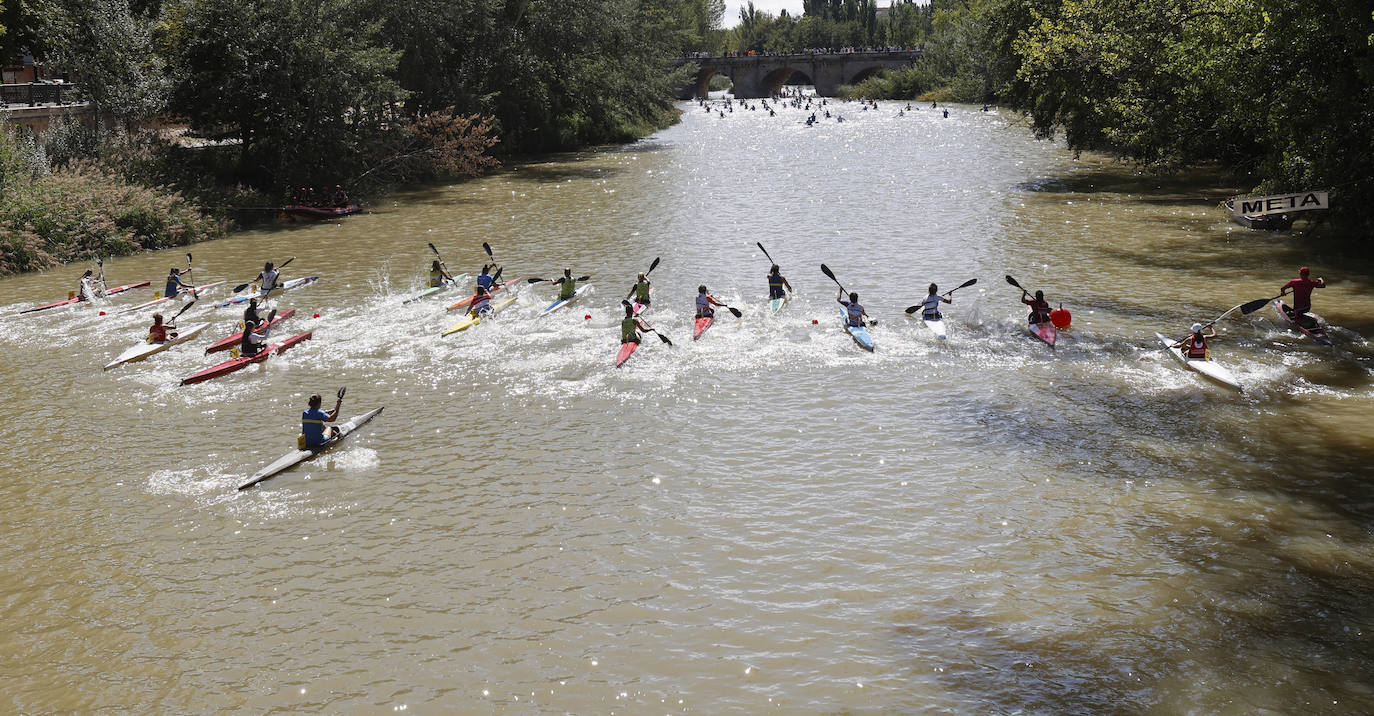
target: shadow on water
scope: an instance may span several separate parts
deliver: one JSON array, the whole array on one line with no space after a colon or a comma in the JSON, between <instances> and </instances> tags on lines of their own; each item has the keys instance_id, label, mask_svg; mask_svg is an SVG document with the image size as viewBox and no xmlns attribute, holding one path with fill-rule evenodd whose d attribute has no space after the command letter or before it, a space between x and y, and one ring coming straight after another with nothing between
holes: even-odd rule
<instances>
[{"instance_id":1,"label":"shadow on water","mask_svg":"<svg viewBox=\"0 0 1374 716\"><path fill-rule=\"evenodd\" d=\"M958 656L943 659L935 680L964 703L976 703L1000 712L1073 713L1088 711L1138 712L1228 708L1350 712L1374 708L1374 618L1366 607L1374 598L1374 485L1368 465L1374 464L1374 440L1339 427L1354 416L1324 415L1320 421L1301 418L1310 407L1297 398L1277 398L1277 409L1258 414L1244 401L1213 404L1227 416L1214 420L1187 420L1199 408L1192 390L1149 394L1122 392L1086 416L1022 407L1039 402L1035 396L1019 402L968 401L958 419L983 423L989 450L1051 455L1063 470L1086 480L1132 478L1159 486L1132 491L1143 502L1123 526L1139 541L1145 574L1133 574L1129 558L1120 567L1093 552L1066 553L1062 559L1130 581L1147 580L1159 597L1117 604L1109 587L1100 606L1092 595L1077 594L1077 605L1061 617L1026 618L1018 599L1078 588L1041 575L1042 585L1006 566L966 602L951 600L922 605L919 616L895 614L894 648L909 655L913 678L927 678L931 652ZM1057 398L1084 401L1091 387L1056 388ZM1208 682L1241 686L1215 692Z\"/></svg>"}]
</instances>

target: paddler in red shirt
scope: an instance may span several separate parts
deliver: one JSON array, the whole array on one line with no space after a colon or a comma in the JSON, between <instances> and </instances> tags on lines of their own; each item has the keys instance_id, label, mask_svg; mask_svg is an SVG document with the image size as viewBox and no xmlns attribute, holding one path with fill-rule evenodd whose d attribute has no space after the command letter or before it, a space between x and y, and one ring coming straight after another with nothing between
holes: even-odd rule
<instances>
[{"instance_id":1,"label":"paddler in red shirt","mask_svg":"<svg viewBox=\"0 0 1374 716\"><path fill-rule=\"evenodd\" d=\"M1050 321L1050 313L1051 309L1048 303L1044 298L1043 291L1037 290L1032 299L1026 290L1022 289L1023 293L1022 302L1030 307L1028 322L1034 324L1044 323Z\"/></svg>"},{"instance_id":2,"label":"paddler in red shirt","mask_svg":"<svg viewBox=\"0 0 1374 716\"><path fill-rule=\"evenodd\" d=\"M1299 269L1299 278L1288 281L1281 289L1280 297L1285 296L1291 288L1293 295L1293 300L1292 304L1294 321L1297 320L1311 309L1311 294L1313 289L1325 287L1324 278L1319 277L1314 281L1309 278L1310 269L1305 266Z\"/></svg>"},{"instance_id":3,"label":"paddler in red shirt","mask_svg":"<svg viewBox=\"0 0 1374 716\"><path fill-rule=\"evenodd\" d=\"M1183 349L1186 358L1205 360L1209 359L1209 350L1206 340L1207 338L1216 337L1217 333L1213 325L1210 333L1203 334L1204 326L1199 323L1194 323L1188 336L1174 344L1173 347Z\"/></svg>"},{"instance_id":4,"label":"paddler in red shirt","mask_svg":"<svg viewBox=\"0 0 1374 716\"><path fill-rule=\"evenodd\" d=\"M162 313L158 312L153 314L153 325L149 328L148 343L159 344L166 343L170 337L174 339L177 335L175 324L170 324L164 325Z\"/></svg>"}]
</instances>

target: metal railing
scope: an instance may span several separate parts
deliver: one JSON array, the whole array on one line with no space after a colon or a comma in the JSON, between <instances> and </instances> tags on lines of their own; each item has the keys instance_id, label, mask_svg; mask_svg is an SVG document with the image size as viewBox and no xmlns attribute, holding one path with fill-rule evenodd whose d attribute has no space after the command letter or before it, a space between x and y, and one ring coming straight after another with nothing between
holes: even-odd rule
<instances>
[{"instance_id":1,"label":"metal railing","mask_svg":"<svg viewBox=\"0 0 1374 716\"><path fill-rule=\"evenodd\" d=\"M78 85L69 83L33 82L16 84L0 84L0 108L8 108L33 107L51 105L68 105L83 102Z\"/></svg>"}]
</instances>

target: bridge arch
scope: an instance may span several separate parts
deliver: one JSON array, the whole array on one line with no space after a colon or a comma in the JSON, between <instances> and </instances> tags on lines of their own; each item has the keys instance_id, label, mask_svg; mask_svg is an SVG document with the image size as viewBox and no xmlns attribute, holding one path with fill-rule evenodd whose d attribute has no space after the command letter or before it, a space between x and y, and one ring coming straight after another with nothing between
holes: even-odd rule
<instances>
[{"instance_id":1,"label":"bridge arch","mask_svg":"<svg viewBox=\"0 0 1374 716\"><path fill-rule=\"evenodd\" d=\"M693 83L693 89L694 97L703 98L709 97L710 86L710 82L713 77L718 74L731 78L733 84L735 80L732 67L727 66L723 67L703 66L698 72Z\"/></svg>"},{"instance_id":2,"label":"bridge arch","mask_svg":"<svg viewBox=\"0 0 1374 716\"><path fill-rule=\"evenodd\" d=\"M851 86L856 85L891 68L887 66L875 65L858 70L851 75L848 81L844 83Z\"/></svg>"},{"instance_id":3,"label":"bridge arch","mask_svg":"<svg viewBox=\"0 0 1374 716\"><path fill-rule=\"evenodd\" d=\"M764 96L774 96L779 94L783 86L790 83L795 79L805 79L804 84L815 85L814 80L803 71L791 66L784 66L766 73L759 88L764 92Z\"/></svg>"}]
</instances>

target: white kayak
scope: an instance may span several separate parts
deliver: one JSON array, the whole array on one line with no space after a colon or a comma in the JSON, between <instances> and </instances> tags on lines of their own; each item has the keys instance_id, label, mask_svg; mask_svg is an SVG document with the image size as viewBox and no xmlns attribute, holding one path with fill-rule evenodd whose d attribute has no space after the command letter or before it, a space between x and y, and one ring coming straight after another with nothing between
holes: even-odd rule
<instances>
[{"instance_id":1,"label":"white kayak","mask_svg":"<svg viewBox=\"0 0 1374 716\"><path fill-rule=\"evenodd\" d=\"M383 410L383 406L358 416L339 426L339 434L315 448L294 451L263 468L246 481L238 485L237 490L244 490L268 479L314 457L342 441L351 433L368 422Z\"/></svg>"},{"instance_id":2,"label":"white kayak","mask_svg":"<svg viewBox=\"0 0 1374 716\"><path fill-rule=\"evenodd\" d=\"M923 317L922 322L927 329L931 332L939 339L947 339L947 334L944 320L941 318L937 320L925 320Z\"/></svg>"},{"instance_id":3,"label":"white kayak","mask_svg":"<svg viewBox=\"0 0 1374 716\"><path fill-rule=\"evenodd\" d=\"M571 297L564 299L557 299L540 312L540 316L546 315L564 307L576 301L592 288L592 284L584 284L576 289Z\"/></svg>"},{"instance_id":4,"label":"white kayak","mask_svg":"<svg viewBox=\"0 0 1374 716\"><path fill-rule=\"evenodd\" d=\"M436 287L429 287L410 297L404 300L402 304L409 304L447 291L457 286L461 283L465 283L470 278L469 274L464 273L453 277L451 281L447 281Z\"/></svg>"},{"instance_id":5,"label":"white kayak","mask_svg":"<svg viewBox=\"0 0 1374 716\"><path fill-rule=\"evenodd\" d=\"M310 284L319 280L320 276L309 276L289 280L274 287L270 293L274 296L283 291ZM221 308L247 302L253 299L261 300L268 297L268 293L259 291L248 295L235 297L229 299L215 306Z\"/></svg>"},{"instance_id":6,"label":"white kayak","mask_svg":"<svg viewBox=\"0 0 1374 716\"><path fill-rule=\"evenodd\" d=\"M123 352L112 361L104 366L105 371L126 363L141 361L155 354L169 349L181 343L189 341L208 328L209 323L200 323L178 331L178 335L164 343L141 343L131 347Z\"/></svg>"},{"instance_id":7,"label":"white kayak","mask_svg":"<svg viewBox=\"0 0 1374 716\"><path fill-rule=\"evenodd\" d=\"M1238 380L1230 370L1222 366L1209 357L1204 359L1189 358L1184 354L1184 350L1172 347L1175 342L1156 331L1155 335L1158 340L1173 357L1189 368L1217 382L1242 392L1243 388Z\"/></svg>"},{"instance_id":8,"label":"white kayak","mask_svg":"<svg viewBox=\"0 0 1374 716\"><path fill-rule=\"evenodd\" d=\"M770 309L770 315L775 315L790 301L791 295L787 294L781 298L772 298L769 303Z\"/></svg>"},{"instance_id":9,"label":"white kayak","mask_svg":"<svg viewBox=\"0 0 1374 716\"><path fill-rule=\"evenodd\" d=\"M182 291L178 296L166 297L160 297L148 302L120 310L116 314L123 314L133 312L167 303L176 300L185 295L189 295L198 297L200 294L224 284L226 281L218 281L212 283L206 284Z\"/></svg>"}]
</instances>

